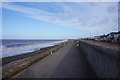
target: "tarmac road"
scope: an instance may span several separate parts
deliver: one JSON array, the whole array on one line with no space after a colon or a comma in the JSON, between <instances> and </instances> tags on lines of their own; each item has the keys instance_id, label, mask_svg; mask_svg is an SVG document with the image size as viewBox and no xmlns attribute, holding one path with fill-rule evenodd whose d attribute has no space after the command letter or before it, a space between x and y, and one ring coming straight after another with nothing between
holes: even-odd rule
<instances>
[{"instance_id":1,"label":"tarmac road","mask_svg":"<svg viewBox=\"0 0 120 80\"><path fill-rule=\"evenodd\" d=\"M32 65L28 68L14 76L13 78L91 78L96 77L96 76L90 65L87 60L84 54L81 50L80 47L76 47L77 43L71 43L73 44L69 44L60 49L49 56L43 59Z\"/></svg>"}]
</instances>

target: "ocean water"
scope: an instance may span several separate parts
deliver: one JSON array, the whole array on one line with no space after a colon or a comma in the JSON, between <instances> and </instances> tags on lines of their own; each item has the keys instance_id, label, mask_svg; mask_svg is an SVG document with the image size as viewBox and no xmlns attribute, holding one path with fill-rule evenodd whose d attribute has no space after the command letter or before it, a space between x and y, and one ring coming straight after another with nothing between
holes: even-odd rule
<instances>
[{"instance_id":1,"label":"ocean water","mask_svg":"<svg viewBox=\"0 0 120 80\"><path fill-rule=\"evenodd\" d=\"M44 47L53 46L59 44L60 44L67 41L68 40L18 40L20 39L16 40L18 39L14 40L10 40L6 39L7 40L3 39L5 40L0 41L0 58L4 58L5 57L17 55L24 54L30 52L32 52L39 49Z\"/></svg>"}]
</instances>

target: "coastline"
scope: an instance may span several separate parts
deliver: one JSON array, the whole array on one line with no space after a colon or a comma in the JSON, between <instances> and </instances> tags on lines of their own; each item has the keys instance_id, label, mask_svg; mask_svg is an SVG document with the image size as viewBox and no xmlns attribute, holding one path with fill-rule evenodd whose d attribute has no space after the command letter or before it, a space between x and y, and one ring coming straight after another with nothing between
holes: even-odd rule
<instances>
[{"instance_id":1,"label":"coastline","mask_svg":"<svg viewBox=\"0 0 120 80\"><path fill-rule=\"evenodd\" d=\"M19 50L31 48L35 48L48 45L55 45L65 42L65 40L61 41L59 41L46 43L33 45L26 46L17 48L9 49L5 50L1 50L0 53L13 51L18 51Z\"/></svg>"},{"instance_id":2,"label":"coastline","mask_svg":"<svg viewBox=\"0 0 120 80\"><path fill-rule=\"evenodd\" d=\"M103 77L105 73L106 78L107 77L109 77L109 73L113 74L112 76L116 77L116 73L117 75L120 70L116 67L119 66L119 57L118 50L120 49L113 49L115 45L108 44L106 43L97 42L85 40L80 40L80 49L82 50L91 66L98 76ZM3 78L7 79L5 78L14 78L14 76L18 73L23 71L33 64L48 56L52 54L58 50L66 45L76 42L77 41L72 41L74 42L68 42L62 43L62 44L47 48L42 48L41 50L37 50L37 51L33 53L35 54L33 57L32 53L28 55L30 57L25 58L10 62L10 63L3 65L3 74L2 72ZM110 72L106 72L107 69ZM40 51L44 51L42 52L40 54ZM102 76L101 73L104 73ZM109 47L109 48L107 47L108 45ZM101 68L104 67L106 68ZM111 45L111 47L109 46ZM23 54L22 56L24 56ZM105 61L105 65L104 63ZM112 63L112 67L111 65Z\"/></svg>"},{"instance_id":3,"label":"coastline","mask_svg":"<svg viewBox=\"0 0 120 80\"><path fill-rule=\"evenodd\" d=\"M58 45L56 45L54 46L50 46L42 48L38 49L40 50L35 50L35 51L22 54L13 56L10 56L2 58L2 65L4 65L14 61L26 58L34 56L38 54L41 54L42 52L46 52L45 51L50 49L56 46Z\"/></svg>"},{"instance_id":4,"label":"coastline","mask_svg":"<svg viewBox=\"0 0 120 80\"><path fill-rule=\"evenodd\" d=\"M15 75L19 72L20 72L25 69L31 65L44 58L50 55L56 51L60 48L68 44L69 43L61 43L61 44L50 47L42 48L41 49L30 53L19 55L12 57L10 57L4 58L2 68L2 74L3 78L10 78ZM19 60L16 59L19 58Z\"/></svg>"}]
</instances>

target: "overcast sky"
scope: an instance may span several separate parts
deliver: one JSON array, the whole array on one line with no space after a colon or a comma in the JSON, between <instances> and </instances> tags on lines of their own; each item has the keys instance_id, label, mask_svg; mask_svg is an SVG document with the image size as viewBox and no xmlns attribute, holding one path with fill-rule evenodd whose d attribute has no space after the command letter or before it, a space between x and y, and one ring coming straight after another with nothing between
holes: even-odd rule
<instances>
[{"instance_id":1,"label":"overcast sky","mask_svg":"<svg viewBox=\"0 0 120 80\"><path fill-rule=\"evenodd\" d=\"M118 3L116 2L3 2L2 5L2 24L3 38L6 39L62 39L77 38L94 36L98 35L105 34L109 33L113 31L118 31Z\"/></svg>"}]
</instances>

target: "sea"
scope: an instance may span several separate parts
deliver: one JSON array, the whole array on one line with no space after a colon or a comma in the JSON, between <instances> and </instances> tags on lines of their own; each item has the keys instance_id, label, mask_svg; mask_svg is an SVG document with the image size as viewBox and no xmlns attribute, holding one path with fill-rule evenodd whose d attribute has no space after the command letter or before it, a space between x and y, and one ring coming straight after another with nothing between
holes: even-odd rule
<instances>
[{"instance_id":1,"label":"sea","mask_svg":"<svg viewBox=\"0 0 120 80\"><path fill-rule=\"evenodd\" d=\"M6 57L13 56L23 54L27 54L28 52L32 52L40 49L41 48L52 46L58 45L63 43L67 41L68 40L25 40L21 39L23 40L19 39L2 39L4 40L0 40L0 58L5 58Z\"/></svg>"}]
</instances>

